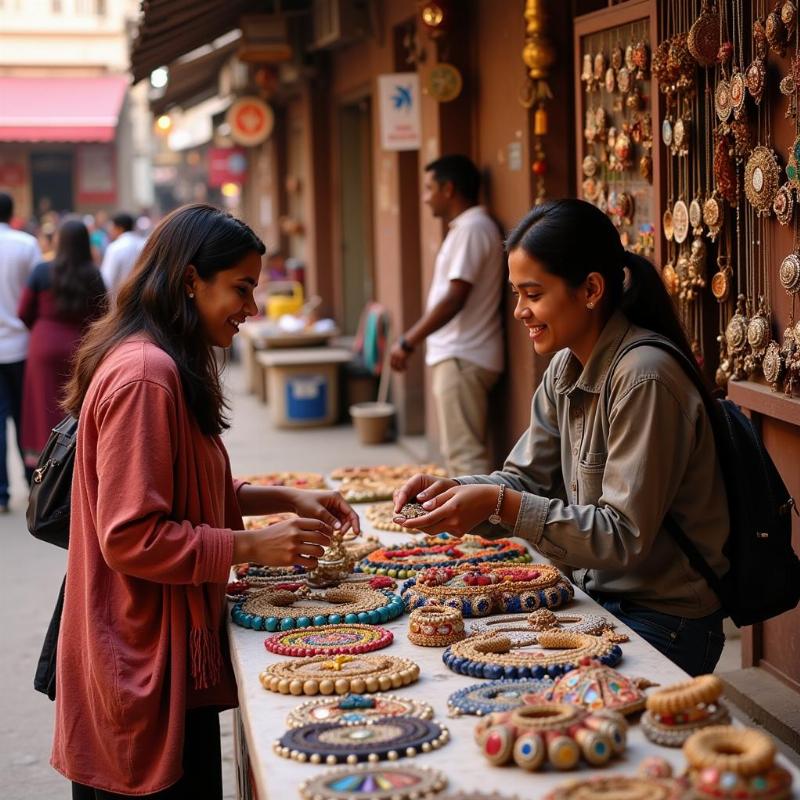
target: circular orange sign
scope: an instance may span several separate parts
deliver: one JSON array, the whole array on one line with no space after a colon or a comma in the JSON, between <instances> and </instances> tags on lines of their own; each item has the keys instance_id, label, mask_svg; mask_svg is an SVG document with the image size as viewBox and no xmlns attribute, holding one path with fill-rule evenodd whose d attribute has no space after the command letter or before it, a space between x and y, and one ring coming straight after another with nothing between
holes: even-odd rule
<instances>
[{"instance_id":1,"label":"circular orange sign","mask_svg":"<svg viewBox=\"0 0 800 800\"><path fill-rule=\"evenodd\" d=\"M227 113L226 118L231 130L231 137L238 144L245 146L254 146L260 144L270 137L274 127L274 113L271 107L259 98L252 96L247 96L239 99L232 104Z\"/></svg>"}]
</instances>

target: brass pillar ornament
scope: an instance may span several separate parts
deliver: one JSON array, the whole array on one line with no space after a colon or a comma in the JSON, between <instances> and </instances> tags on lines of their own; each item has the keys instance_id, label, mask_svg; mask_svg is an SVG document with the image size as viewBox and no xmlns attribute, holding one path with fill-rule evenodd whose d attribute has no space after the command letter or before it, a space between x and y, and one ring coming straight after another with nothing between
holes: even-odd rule
<instances>
[{"instance_id":1,"label":"brass pillar ornament","mask_svg":"<svg viewBox=\"0 0 800 800\"><path fill-rule=\"evenodd\" d=\"M546 106L547 101L553 98L547 80L550 70L556 59L556 50L546 34L546 25L549 17L544 0L526 0L524 15L526 22L526 42L521 55L528 71L527 85L521 101L526 108L534 107L534 132L532 170L536 178L536 190L535 205L544 202L546 194L545 179L547 168L546 156L543 144L543 137L547 134L548 124Z\"/></svg>"}]
</instances>

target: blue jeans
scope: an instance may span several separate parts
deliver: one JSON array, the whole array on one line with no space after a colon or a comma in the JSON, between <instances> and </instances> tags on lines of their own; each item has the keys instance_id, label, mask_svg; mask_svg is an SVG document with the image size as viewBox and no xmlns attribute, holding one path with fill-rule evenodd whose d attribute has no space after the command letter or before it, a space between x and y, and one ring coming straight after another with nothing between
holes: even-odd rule
<instances>
[{"instance_id":1,"label":"blue jeans","mask_svg":"<svg viewBox=\"0 0 800 800\"><path fill-rule=\"evenodd\" d=\"M9 501L9 484L7 460L7 421L10 416L14 420L17 444L22 457L21 434L21 411L25 362L17 362L0 364L0 506L7 506ZM26 467L26 478L30 484L32 470Z\"/></svg>"},{"instance_id":2,"label":"blue jeans","mask_svg":"<svg viewBox=\"0 0 800 800\"><path fill-rule=\"evenodd\" d=\"M690 675L694 676L713 672L722 652L725 640L722 625L725 614L721 610L705 617L694 619L675 616L655 611L624 600L610 599L606 597L598 600L604 608L628 626Z\"/></svg>"}]
</instances>

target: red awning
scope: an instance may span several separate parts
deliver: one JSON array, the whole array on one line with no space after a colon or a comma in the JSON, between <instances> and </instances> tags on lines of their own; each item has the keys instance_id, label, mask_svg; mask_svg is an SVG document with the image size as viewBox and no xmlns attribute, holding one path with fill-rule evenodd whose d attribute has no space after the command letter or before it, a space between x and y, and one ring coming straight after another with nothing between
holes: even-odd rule
<instances>
[{"instance_id":1,"label":"red awning","mask_svg":"<svg viewBox=\"0 0 800 800\"><path fill-rule=\"evenodd\" d=\"M119 114L128 84L127 76L114 75L98 77L0 77L0 141L31 142L111 142L114 138Z\"/></svg>"}]
</instances>

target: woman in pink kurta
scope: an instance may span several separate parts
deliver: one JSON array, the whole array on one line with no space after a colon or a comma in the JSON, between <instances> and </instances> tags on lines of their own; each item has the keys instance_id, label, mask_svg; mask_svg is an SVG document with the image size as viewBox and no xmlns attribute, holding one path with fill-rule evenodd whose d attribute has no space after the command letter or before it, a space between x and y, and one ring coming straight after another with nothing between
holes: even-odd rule
<instances>
[{"instance_id":1,"label":"woman in pink kurta","mask_svg":"<svg viewBox=\"0 0 800 800\"><path fill-rule=\"evenodd\" d=\"M186 206L166 218L151 236L133 275L121 292L115 309L92 329L80 348L67 399L68 409L79 416L65 601L58 647L56 717L52 765L73 782L73 798L97 800L121 796L221 798L218 711L236 705L237 690L226 646L224 593L231 563L251 560L269 564L313 566L333 526L358 526L358 519L338 494L236 484L219 433L225 427L224 408L212 346L229 346L240 322L256 311L252 295L260 270L263 245L246 225L207 205ZM285 509L295 510L301 517L256 531L243 531L242 516Z\"/></svg>"}]
</instances>

